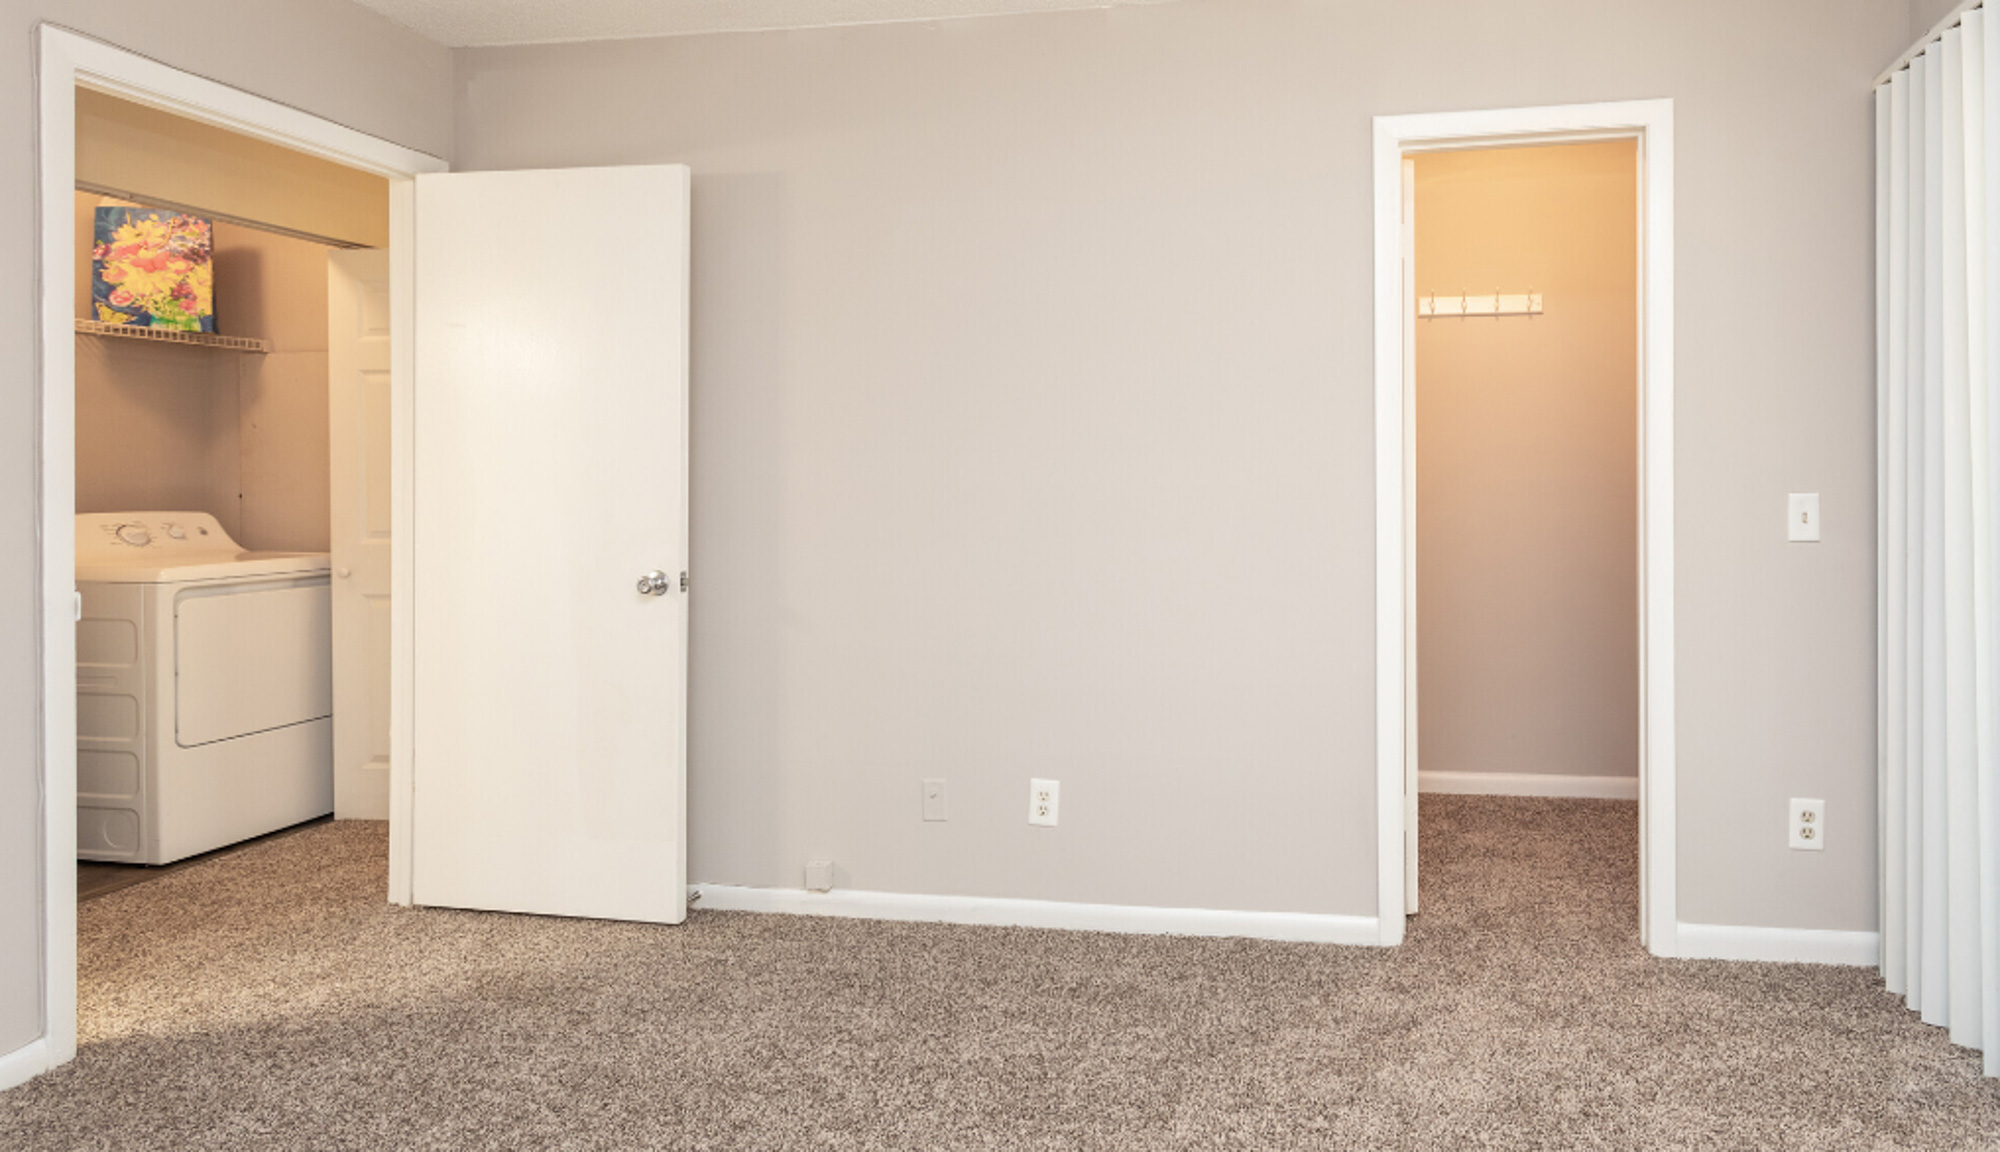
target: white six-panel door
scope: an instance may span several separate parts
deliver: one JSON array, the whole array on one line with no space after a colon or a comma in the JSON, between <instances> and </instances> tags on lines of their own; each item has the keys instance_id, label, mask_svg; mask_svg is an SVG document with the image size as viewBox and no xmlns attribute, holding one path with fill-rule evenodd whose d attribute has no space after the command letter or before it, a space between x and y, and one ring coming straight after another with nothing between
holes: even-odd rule
<instances>
[{"instance_id":1,"label":"white six-panel door","mask_svg":"<svg viewBox=\"0 0 2000 1152\"><path fill-rule=\"evenodd\" d=\"M686 460L689 171L683 166L428 175L417 178L414 416L414 630L413 895L418 904L666 922L685 919ZM658 572L657 593L639 590L640 578Z\"/></svg>"},{"instance_id":2,"label":"white six-panel door","mask_svg":"<svg viewBox=\"0 0 2000 1152\"><path fill-rule=\"evenodd\" d=\"M329 398L331 474L331 542L334 667L334 806L336 818L384 820L389 818L390 704L390 256L384 249L329 252Z\"/></svg>"}]
</instances>

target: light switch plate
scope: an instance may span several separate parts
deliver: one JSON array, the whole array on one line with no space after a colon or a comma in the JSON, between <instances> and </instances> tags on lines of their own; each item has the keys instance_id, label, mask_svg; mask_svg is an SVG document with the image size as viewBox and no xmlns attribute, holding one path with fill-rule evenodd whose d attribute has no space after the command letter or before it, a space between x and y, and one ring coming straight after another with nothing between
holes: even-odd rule
<instances>
[{"instance_id":1,"label":"light switch plate","mask_svg":"<svg viewBox=\"0 0 2000 1152\"><path fill-rule=\"evenodd\" d=\"M948 820L948 805L946 783L943 778L924 778L922 782L922 817L924 821L942 822Z\"/></svg>"},{"instance_id":2,"label":"light switch plate","mask_svg":"<svg viewBox=\"0 0 2000 1152\"><path fill-rule=\"evenodd\" d=\"M1820 497L1818 493L1793 493L1789 495L1788 516L1788 541L1793 542L1820 542L1821 535Z\"/></svg>"}]
</instances>

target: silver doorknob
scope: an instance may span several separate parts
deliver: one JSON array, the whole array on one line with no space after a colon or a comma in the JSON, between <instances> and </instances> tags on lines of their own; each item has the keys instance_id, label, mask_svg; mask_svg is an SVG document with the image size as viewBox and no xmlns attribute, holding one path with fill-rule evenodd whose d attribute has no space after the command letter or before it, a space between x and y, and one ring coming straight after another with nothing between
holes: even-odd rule
<instances>
[{"instance_id":1,"label":"silver doorknob","mask_svg":"<svg viewBox=\"0 0 2000 1152\"><path fill-rule=\"evenodd\" d=\"M637 582L637 589L639 593L647 595L662 596L670 590L670 579L663 571L655 570L640 577Z\"/></svg>"}]
</instances>

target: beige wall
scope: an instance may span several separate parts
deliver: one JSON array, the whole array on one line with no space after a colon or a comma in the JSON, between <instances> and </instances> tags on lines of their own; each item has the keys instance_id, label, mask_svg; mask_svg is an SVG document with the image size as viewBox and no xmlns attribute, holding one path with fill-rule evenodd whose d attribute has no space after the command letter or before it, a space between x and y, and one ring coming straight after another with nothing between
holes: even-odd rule
<instances>
[{"instance_id":1,"label":"beige wall","mask_svg":"<svg viewBox=\"0 0 2000 1152\"><path fill-rule=\"evenodd\" d=\"M159 5L122 0L7 0L8 38L0 59L0 150L15 158L0 177L0 217L13 223L0 231L0 260L5 306L0 308L0 536L14 545L0 550L0 1055L15 1050L41 1033L41 762L38 711L40 677L37 524L36 225L34 26L48 19L163 61L423 150L447 156L452 148L451 61L449 52L345 0L272 0L254 5L217 0L181 0L165 18Z\"/></svg>"},{"instance_id":2,"label":"beige wall","mask_svg":"<svg viewBox=\"0 0 2000 1152\"><path fill-rule=\"evenodd\" d=\"M117 340L77 337L77 508L83 512L158 510L210 511L232 535L238 534L237 495L240 482L239 403L234 354L212 350L176 348Z\"/></svg>"},{"instance_id":3,"label":"beige wall","mask_svg":"<svg viewBox=\"0 0 2000 1152\"><path fill-rule=\"evenodd\" d=\"M219 216L353 245L384 247L388 244L387 180L253 138L92 91L79 90L76 99L77 135L76 178L79 186L141 199L148 203L196 209L211 217Z\"/></svg>"},{"instance_id":4,"label":"beige wall","mask_svg":"<svg viewBox=\"0 0 2000 1152\"><path fill-rule=\"evenodd\" d=\"M1547 311L1533 318L1421 319L1416 326L1417 591L1420 765L1424 771L1630 776L1637 774L1639 665L1638 627L1637 148L1630 140L1552 147L1431 153L1416 158L1416 291L1421 294L1541 292Z\"/></svg>"},{"instance_id":5,"label":"beige wall","mask_svg":"<svg viewBox=\"0 0 2000 1152\"><path fill-rule=\"evenodd\" d=\"M241 494L238 541L255 550L324 551L330 547L330 460L328 396L327 247L255 229L216 224L217 309L232 333L259 337L270 343L269 355L237 355Z\"/></svg>"},{"instance_id":6,"label":"beige wall","mask_svg":"<svg viewBox=\"0 0 2000 1152\"><path fill-rule=\"evenodd\" d=\"M680 161L694 166L691 870L697 880L797 886L806 858L839 860L842 885L876 889L1369 914L1374 900L1371 116L1392 113L1665 97L1677 101L1680 911L1687 921L1844 929L1874 928L1872 76L1904 46L1909 9L1872 0L1327 4L1277 0L1183 0L1175 4L973 21L459 52L460 166L480 169ZM1785 849L1788 796L1825 797L1836 836L1820 854ZM1822 492L1828 537L1813 549L1783 543L1786 492ZM1064 781L1063 827L1028 829L1021 802L1032 774ZM918 778L950 779L953 821L918 821Z\"/></svg>"},{"instance_id":7,"label":"beige wall","mask_svg":"<svg viewBox=\"0 0 2000 1152\"><path fill-rule=\"evenodd\" d=\"M220 333L265 339L272 351L261 355L89 336L77 336L77 508L81 512L163 509L205 511L215 516L238 543L249 549L324 551L330 546L326 246L220 221L214 225L217 325ZM78 316L88 318L91 228L97 206L130 202L78 192Z\"/></svg>"}]
</instances>

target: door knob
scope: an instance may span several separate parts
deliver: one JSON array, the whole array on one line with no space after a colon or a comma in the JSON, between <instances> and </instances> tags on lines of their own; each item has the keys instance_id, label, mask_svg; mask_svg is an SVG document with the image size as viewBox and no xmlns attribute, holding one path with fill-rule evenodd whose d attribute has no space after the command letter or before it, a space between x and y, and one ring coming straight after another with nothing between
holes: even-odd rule
<instances>
[{"instance_id":1,"label":"door knob","mask_svg":"<svg viewBox=\"0 0 2000 1152\"><path fill-rule=\"evenodd\" d=\"M643 595L663 596L669 591L670 585L669 577L663 571L655 570L640 577L637 582L637 591Z\"/></svg>"}]
</instances>

